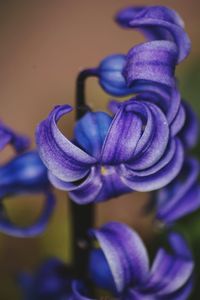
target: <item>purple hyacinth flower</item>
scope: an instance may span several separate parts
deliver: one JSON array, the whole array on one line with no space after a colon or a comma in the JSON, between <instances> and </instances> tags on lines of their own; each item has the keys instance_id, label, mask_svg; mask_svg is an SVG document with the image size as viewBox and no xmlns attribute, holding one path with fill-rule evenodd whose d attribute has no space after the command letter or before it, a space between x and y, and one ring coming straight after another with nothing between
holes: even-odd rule
<instances>
[{"instance_id":1,"label":"purple hyacinth flower","mask_svg":"<svg viewBox=\"0 0 200 300\"><path fill-rule=\"evenodd\" d=\"M91 254L89 266L91 280L102 288L110 290L114 297L120 300L146 299L147 300L162 300L166 299L171 300L187 299L192 290L193 282L193 273L194 265L191 253L184 239L179 234L171 233L168 238L171 251L169 252L161 247L158 251L150 268L149 260L146 248L138 234L127 226L121 223L112 222L105 225L98 230L91 230L93 235L97 240L99 244L99 249L93 250ZM92 300L89 296L77 282L73 283L73 291L77 300L85 299L86 300ZM96 260L97 256L94 252L98 253L98 261Z\"/></svg>"},{"instance_id":2,"label":"purple hyacinth flower","mask_svg":"<svg viewBox=\"0 0 200 300\"><path fill-rule=\"evenodd\" d=\"M146 101L140 101L136 100L124 102L112 117L106 113L100 112L89 112L76 123L74 137L74 143L71 142L61 133L56 124L61 116L71 111L71 107L67 105L63 106L57 106L50 114L48 118L41 122L37 129L36 138L40 156L46 166L49 170L49 178L53 185L60 189L65 190L70 192L70 197L76 202L82 204L88 203L94 201L102 201L122 194L131 190L142 191L149 191L158 189L169 183L179 172L182 166L184 154L182 145L180 141L172 132L168 121L165 115L159 107L153 103Z\"/></svg>"},{"instance_id":3,"label":"purple hyacinth flower","mask_svg":"<svg viewBox=\"0 0 200 300\"><path fill-rule=\"evenodd\" d=\"M156 204L156 216L158 220L167 225L171 225L180 218L200 208L200 184L198 183L199 171L199 162L194 159L190 158L186 160L180 173L171 183L162 189L157 192L155 196Z\"/></svg>"},{"instance_id":4,"label":"purple hyacinth flower","mask_svg":"<svg viewBox=\"0 0 200 300\"><path fill-rule=\"evenodd\" d=\"M6 145L10 144L15 150L18 153L22 152L28 148L29 144L29 140L26 136L17 134L12 130L1 122L0 125L0 150L2 150Z\"/></svg>"},{"instance_id":5,"label":"purple hyacinth flower","mask_svg":"<svg viewBox=\"0 0 200 300\"><path fill-rule=\"evenodd\" d=\"M18 237L32 237L42 233L45 229L51 216L54 209L55 204L55 200L53 195L50 190L50 185L47 174L47 170L36 151L31 151L23 154L18 155L8 162L0 166L0 196L1 200L0 213L0 232L10 235ZM45 198L44 206L42 211L39 217L34 224L26 227L20 227L12 222L7 214L3 205L3 202L6 197L14 198L15 196L23 194L37 194L39 193L44 194Z\"/></svg>"}]
</instances>

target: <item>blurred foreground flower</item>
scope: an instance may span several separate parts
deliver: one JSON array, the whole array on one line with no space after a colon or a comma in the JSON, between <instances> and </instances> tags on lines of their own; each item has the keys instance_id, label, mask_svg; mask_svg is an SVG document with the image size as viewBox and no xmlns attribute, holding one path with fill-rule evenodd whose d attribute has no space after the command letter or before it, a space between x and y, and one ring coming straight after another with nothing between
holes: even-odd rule
<instances>
[{"instance_id":1,"label":"blurred foreground flower","mask_svg":"<svg viewBox=\"0 0 200 300\"><path fill-rule=\"evenodd\" d=\"M36 151L31 151L25 153L16 155L13 159L0 166L0 197L1 201L0 206L0 232L10 235L20 237L28 237L37 235L43 232L47 225L50 217L52 214L55 202L54 197L50 190L50 184L47 175L47 171ZM45 195L45 201L43 210L37 221L33 225L26 227L20 227L14 224L7 215L4 205L5 198L9 197L12 198L18 195L25 194L30 194L32 193L41 193ZM0 148L3 149L6 145L11 144L18 153L26 150L29 144L28 139L24 136L17 135L10 129L1 123L0 130Z\"/></svg>"},{"instance_id":2,"label":"blurred foreground flower","mask_svg":"<svg viewBox=\"0 0 200 300\"><path fill-rule=\"evenodd\" d=\"M171 250L167 251L162 248L159 249L157 253L151 268L149 268L149 258L145 247L141 239L137 233L122 223L112 222L105 225L98 230L91 230L93 237L99 242L99 248L92 250L90 254L89 271L90 280L98 287L107 290L117 299L129 300L138 299L167 299L172 300L186 299L190 293L192 288L192 278L194 265L191 254L186 243L182 237L175 233L171 233L168 238ZM25 300L35 300L46 299L59 300L63 299L74 300L91 300L96 298L90 298L87 291L87 286L79 280L75 280L67 267L56 259L52 259L43 264L34 277L31 277L24 274L21 278L21 283L26 295Z\"/></svg>"}]
</instances>

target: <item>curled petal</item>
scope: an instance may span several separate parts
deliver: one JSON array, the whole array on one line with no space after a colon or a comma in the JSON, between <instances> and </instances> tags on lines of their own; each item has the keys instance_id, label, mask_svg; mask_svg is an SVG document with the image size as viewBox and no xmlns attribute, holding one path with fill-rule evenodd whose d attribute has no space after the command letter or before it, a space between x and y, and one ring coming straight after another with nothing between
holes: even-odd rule
<instances>
[{"instance_id":1,"label":"curled petal","mask_svg":"<svg viewBox=\"0 0 200 300\"><path fill-rule=\"evenodd\" d=\"M194 283L193 276L191 276L184 286L179 289L179 290L167 295L166 297L161 296L162 299L165 300L169 300L167 299L174 300L184 300L188 299L188 298L190 295L194 287Z\"/></svg>"},{"instance_id":2,"label":"curled petal","mask_svg":"<svg viewBox=\"0 0 200 300\"><path fill-rule=\"evenodd\" d=\"M116 287L116 292L121 293L130 283L142 283L146 278L148 274L149 266L148 256L144 245L138 234L122 223L112 222L105 225L99 230L91 230L92 233L98 241L103 252L106 258L112 274Z\"/></svg>"},{"instance_id":3,"label":"curled petal","mask_svg":"<svg viewBox=\"0 0 200 300\"><path fill-rule=\"evenodd\" d=\"M127 63L124 69L124 75L127 81L129 87L133 87L135 83L137 86L137 81L141 80L161 84L173 88L175 84L174 73L175 68L177 61L177 48L175 44L169 41L153 41L141 44L134 47L129 51L127 58Z\"/></svg>"},{"instance_id":4,"label":"curled petal","mask_svg":"<svg viewBox=\"0 0 200 300\"><path fill-rule=\"evenodd\" d=\"M69 191L70 198L75 202L78 204L86 204L92 202L94 202L100 192L102 188L103 183L102 182L99 170L99 168L93 167L92 167L90 172L86 179L82 180L84 181L80 183L79 184L75 182L76 183L65 182L56 177L51 173L49 173L49 178L52 184L57 188L63 190Z\"/></svg>"},{"instance_id":5,"label":"curled petal","mask_svg":"<svg viewBox=\"0 0 200 300\"><path fill-rule=\"evenodd\" d=\"M75 141L88 153L94 157L99 158L102 146L105 138L107 134L109 128L112 121L112 119L107 113L101 112L90 112L86 114L76 123L74 133L75 131Z\"/></svg>"},{"instance_id":6,"label":"curled petal","mask_svg":"<svg viewBox=\"0 0 200 300\"><path fill-rule=\"evenodd\" d=\"M126 167L132 170L135 175L138 176L148 176L154 174L159 171L170 163L174 156L176 151L177 145L176 139L172 139L169 144L164 154L160 160L155 164L151 167L143 170L135 170L132 166L131 164L125 164L120 166L121 170L126 170Z\"/></svg>"},{"instance_id":7,"label":"curled petal","mask_svg":"<svg viewBox=\"0 0 200 300\"><path fill-rule=\"evenodd\" d=\"M163 187L169 183L177 176L181 169L183 163L184 155L183 149L182 145L178 139L176 141L176 149L175 153L170 162L158 171L153 174L144 177L142 172L141 176L137 175L135 175L134 171L127 166L123 166L120 171L122 180L128 186L134 190L143 192L148 191L156 190L162 187Z\"/></svg>"},{"instance_id":8,"label":"curled petal","mask_svg":"<svg viewBox=\"0 0 200 300\"><path fill-rule=\"evenodd\" d=\"M131 102L136 100L142 102L151 102L155 104L160 107L160 108L164 113L165 114L169 124L170 126L176 118L178 113L180 109L181 99L180 93L177 87L176 86L172 89L167 91L163 88L158 87L150 85L146 85L144 90L140 89L137 88L139 88L139 84L137 82L137 87L135 91L136 93L140 93L134 98L136 99L131 99L125 102ZM109 110L113 113L116 114L117 112L120 108L123 103L115 100L110 100L108 106ZM178 126L180 127L179 123Z\"/></svg>"},{"instance_id":9,"label":"curled petal","mask_svg":"<svg viewBox=\"0 0 200 300\"><path fill-rule=\"evenodd\" d=\"M186 117L185 115L185 111L182 105L180 105L179 109L176 115L176 116L171 124L171 135L174 136L183 128L185 121Z\"/></svg>"},{"instance_id":10,"label":"curled petal","mask_svg":"<svg viewBox=\"0 0 200 300\"><path fill-rule=\"evenodd\" d=\"M168 241L170 245L172 250L173 250L173 253L180 257L181 257L186 260L190 260L192 259L192 255L191 251L188 247L188 244L187 244L185 239L179 234L175 232L171 232L168 236Z\"/></svg>"},{"instance_id":11,"label":"curled petal","mask_svg":"<svg viewBox=\"0 0 200 300\"><path fill-rule=\"evenodd\" d=\"M184 164L180 175L176 178L167 186L163 189L158 192L156 201L157 203L157 218L165 222L166 224L171 223L187 214L192 212L200 207L200 186L197 181L199 174L199 163L194 159L188 159Z\"/></svg>"},{"instance_id":12,"label":"curled petal","mask_svg":"<svg viewBox=\"0 0 200 300\"><path fill-rule=\"evenodd\" d=\"M21 238L26 237L34 237L42 233L45 229L53 212L53 211L55 204L55 200L53 194L47 193L46 198L43 210L40 216L36 222L32 225L27 227L20 227L11 222L3 210L1 217L0 218L0 232L2 232L8 235L9 235Z\"/></svg>"},{"instance_id":13,"label":"curled petal","mask_svg":"<svg viewBox=\"0 0 200 300\"><path fill-rule=\"evenodd\" d=\"M187 148L191 148L195 146L198 140L199 132L199 121L196 114L195 113L192 109L192 108L187 102L183 101L183 105L185 110L186 115L184 127L182 129L180 133L180 138L183 142L183 143Z\"/></svg>"},{"instance_id":14,"label":"curled petal","mask_svg":"<svg viewBox=\"0 0 200 300\"><path fill-rule=\"evenodd\" d=\"M148 168L157 161L158 161L164 152L168 142L169 132L169 127L166 118L160 109L152 103L142 102L142 103L141 102L134 100L128 101L123 105L121 105L113 120L104 143L102 151L102 162L106 164L116 164L130 161L130 163L135 165L135 169Z\"/></svg>"},{"instance_id":15,"label":"curled petal","mask_svg":"<svg viewBox=\"0 0 200 300\"><path fill-rule=\"evenodd\" d=\"M165 116L159 108L155 105L151 103L144 103L144 107L148 116L146 125L140 139L139 140L135 149L134 155L131 160L129 160L130 165L136 170L140 170L151 167L154 164L161 158L165 151L168 143L169 133L169 128L168 123ZM134 110L135 103L127 105L127 110ZM139 107L139 102L138 105Z\"/></svg>"},{"instance_id":16,"label":"curled petal","mask_svg":"<svg viewBox=\"0 0 200 300\"><path fill-rule=\"evenodd\" d=\"M78 180L82 178L88 173L91 166L96 163L96 159L92 157L76 146L71 142L61 133L56 124L61 117L72 110L71 106L65 105L55 107L48 117L48 118L41 122L37 128L36 135L36 140L38 147L39 153L42 160L47 167L55 176L64 181L73 181Z\"/></svg>"},{"instance_id":17,"label":"curled petal","mask_svg":"<svg viewBox=\"0 0 200 300\"><path fill-rule=\"evenodd\" d=\"M140 6L138 7L133 7L127 8L119 12L116 18L117 22L124 27L138 28L146 35L149 40L172 40L176 43L178 50L178 60L179 62L183 60L189 54L191 46L190 40L184 29L184 25L183 21L179 15L173 10L163 6Z\"/></svg>"},{"instance_id":18,"label":"curled petal","mask_svg":"<svg viewBox=\"0 0 200 300\"><path fill-rule=\"evenodd\" d=\"M121 195L122 194L127 193L133 191L122 182L121 178L120 178L116 169L112 167L92 167L90 172L88 176L84 180L80 182L66 182L62 181L53 175L54 174L49 173L49 178L52 184L57 188L63 190L68 191L71 199L78 204L86 204L92 202L99 202L107 200Z\"/></svg>"},{"instance_id":19,"label":"curled petal","mask_svg":"<svg viewBox=\"0 0 200 300\"><path fill-rule=\"evenodd\" d=\"M112 164L112 165L127 161L133 156L134 151L142 132L142 122L140 117L132 112L127 112L125 107L122 106L121 108L115 116L112 122L109 130L103 145L102 152L102 156L101 161L105 164Z\"/></svg>"},{"instance_id":20,"label":"curled petal","mask_svg":"<svg viewBox=\"0 0 200 300\"><path fill-rule=\"evenodd\" d=\"M194 268L194 264L192 260L184 260L177 256L169 255L164 249L160 249L158 252L153 264L151 271L151 274L148 285L144 288L148 290L159 296L164 296L175 292L185 285L190 278L192 274Z\"/></svg>"}]
</instances>

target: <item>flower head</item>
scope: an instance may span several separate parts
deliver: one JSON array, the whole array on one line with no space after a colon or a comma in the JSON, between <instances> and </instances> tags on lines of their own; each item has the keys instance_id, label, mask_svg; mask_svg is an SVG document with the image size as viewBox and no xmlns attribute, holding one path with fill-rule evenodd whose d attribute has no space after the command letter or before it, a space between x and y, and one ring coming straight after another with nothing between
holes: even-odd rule
<instances>
[{"instance_id":1,"label":"flower head","mask_svg":"<svg viewBox=\"0 0 200 300\"><path fill-rule=\"evenodd\" d=\"M76 123L73 142L71 142L61 133L56 124L61 116L71 111L71 106L58 106L52 111L47 119L42 122L38 127L36 135L37 143L40 155L43 161L49 170L49 177L52 183L57 187L64 190L70 191L70 195L73 200L81 204L87 203L93 201L102 201L132 190L141 191L150 191L163 187L173 179L180 171L183 161L183 148L181 142L176 136L180 124L174 129L172 121L170 125L166 117L160 108L152 102L133 99L133 100L125 102L116 108L116 112L113 117L103 112L89 112Z\"/></svg>"}]
</instances>

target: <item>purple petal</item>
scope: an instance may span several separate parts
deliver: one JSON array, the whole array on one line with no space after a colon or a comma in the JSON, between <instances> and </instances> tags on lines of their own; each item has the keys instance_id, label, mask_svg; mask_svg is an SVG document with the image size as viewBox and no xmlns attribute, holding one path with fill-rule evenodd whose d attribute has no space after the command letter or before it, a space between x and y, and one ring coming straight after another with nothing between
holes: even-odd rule
<instances>
[{"instance_id":1,"label":"purple petal","mask_svg":"<svg viewBox=\"0 0 200 300\"><path fill-rule=\"evenodd\" d=\"M143 176L143 174L141 171L141 176L135 174L133 170L127 167L127 165L122 168L121 169L121 175L122 181L135 191L140 191L142 192L156 190L168 184L177 176L181 169L183 163L184 155L183 149L182 145L178 139L176 141L176 149L175 153L170 162L161 169L153 174L147 176Z\"/></svg>"},{"instance_id":2,"label":"purple petal","mask_svg":"<svg viewBox=\"0 0 200 300\"><path fill-rule=\"evenodd\" d=\"M119 166L122 171L122 173L124 169L126 173L126 168L130 169L133 171L134 175L141 176L148 176L154 174L169 164L171 160L172 160L174 156L176 151L177 145L176 139L172 139L169 144L164 154L160 160L155 164L151 167L143 170L135 170L132 166L131 164L126 164Z\"/></svg>"},{"instance_id":3,"label":"purple petal","mask_svg":"<svg viewBox=\"0 0 200 300\"><path fill-rule=\"evenodd\" d=\"M185 111L182 105L180 105L179 109L176 115L176 116L171 124L171 135L174 136L183 128L185 121L186 117L185 115Z\"/></svg>"},{"instance_id":4,"label":"purple petal","mask_svg":"<svg viewBox=\"0 0 200 300\"><path fill-rule=\"evenodd\" d=\"M172 293L180 289L188 280L191 276L194 268L194 264L192 260L187 260L181 259L181 257L170 255L163 249L160 249L157 254L151 269L151 275L148 282L144 289L150 293L154 293L159 296L164 296L168 294Z\"/></svg>"},{"instance_id":5,"label":"purple petal","mask_svg":"<svg viewBox=\"0 0 200 300\"><path fill-rule=\"evenodd\" d=\"M56 124L61 117L72 110L71 106L65 105L61 106L57 106L43 122L41 122L37 128L36 135L36 140L38 147L39 153L44 163L51 172L55 176L64 181L69 181L69 182L81 179L89 172L91 166L96 163L96 159L92 157L86 153L76 146L71 142L61 133Z\"/></svg>"},{"instance_id":6,"label":"purple petal","mask_svg":"<svg viewBox=\"0 0 200 300\"><path fill-rule=\"evenodd\" d=\"M46 195L46 198L43 210L40 216L36 222L33 225L25 227L20 227L11 222L5 214L4 212L2 216L1 215L0 222L0 232L2 232L8 235L9 235L21 238L26 237L34 237L42 233L45 229L53 212L55 204L55 200L53 195L49 193L49 194Z\"/></svg>"},{"instance_id":7,"label":"purple petal","mask_svg":"<svg viewBox=\"0 0 200 300\"><path fill-rule=\"evenodd\" d=\"M96 198L95 202L99 202L107 200L113 198L115 198L126 193L128 193L132 191L132 189L131 189L125 184L124 183L119 175L119 173L118 168L112 167L105 167L107 168L103 168L103 174L101 174L102 186L102 190L101 188L100 192Z\"/></svg>"},{"instance_id":8,"label":"purple petal","mask_svg":"<svg viewBox=\"0 0 200 300\"><path fill-rule=\"evenodd\" d=\"M173 253L180 257L181 257L186 260L190 260L192 259L192 255L191 251L188 247L188 245L182 235L179 234L175 232L171 232L168 236L168 241L170 245L172 250L173 250Z\"/></svg>"},{"instance_id":9,"label":"purple petal","mask_svg":"<svg viewBox=\"0 0 200 300\"><path fill-rule=\"evenodd\" d=\"M141 30L150 40L174 40L178 48L179 55L178 60L179 62L185 58L189 54L191 46L190 40L188 36L184 30L184 24L180 16L173 10L163 6L146 6L142 7L131 7L120 11L116 18L119 24L125 27L137 28Z\"/></svg>"},{"instance_id":10,"label":"purple petal","mask_svg":"<svg viewBox=\"0 0 200 300\"><path fill-rule=\"evenodd\" d=\"M158 204L157 213L157 218L165 222L166 223L170 223L180 218L181 217L194 211L200 207L200 185L196 182L199 174L199 164L196 160L192 159L188 159L185 163L179 177L175 178L175 180L168 186L162 190L158 192L157 197L157 206ZM181 177L184 175L184 178Z\"/></svg>"},{"instance_id":11,"label":"purple petal","mask_svg":"<svg viewBox=\"0 0 200 300\"><path fill-rule=\"evenodd\" d=\"M165 116L162 112L155 104L143 102L144 107L146 111L148 117L147 122L142 135L138 142L132 159L129 163L133 169L138 170L142 170L150 167L157 162L161 158L165 151L168 143L169 133L169 128L168 123ZM134 109L135 103L128 105L127 110ZM143 104L140 102L140 106Z\"/></svg>"},{"instance_id":12,"label":"purple petal","mask_svg":"<svg viewBox=\"0 0 200 300\"><path fill-rule=\"evenodd\" d=\"M176 291L173 293L169 294L165 297L161 296L161 298L159 299L165 300L169 300L167 299L174 300L187 300L191 293L194 287L194 281L192 277L191 277L185 285L177 291Z\"/></svg>"},{"instance_id":13,"label":"purple petal","mask_svg":"<svg viewBox=\"0 0 200 300\"><path fill-rule=\"evenodd\" d=\"M66 182L62 181L49 172L49 178L52 184L58 189L68 191L71 199L78 204L86 204L92 202L99 202L107 200L111 198L117 197L125 193L131 192L132 190L124 184L119 176L116 168L112 167L92 167L90 172L87 177L82 180L84 181L78 182Z\"/></svg>"},{"instance_id":14,"label":"purple petal","mask_svg":"<svg viewBox=\"0 0 200 300\"><path fill-rule=\"evenodd\" d=\"M121 298L120 296L120 300L155 300L155 296L156 295L150 295L148 294L146 295L141 292L137 291L136 289L132 288L133 289L128 289L128 290ZM157 297L156 299L157 300Z\"/></svg>"},{"instance_id":15,"label":"purple petal","mask_svg":"<svg viewBox=\"0 0 200 300\"><path fill-rule=\"evenodd\" d=\"M148 256L144 245L141 239L137 233L125 225L121 223L114 222L110 222L102 227L100 230L91 230L92 233L98 241L103 252L107 260L109 266L116 286L116 290L120 293L130 284L135 284L144 282L148 274L149 269L149 265Z\"/></svg>"},{"instance_id":16,"label":"purple petal","mask_svg":"<svg viewBox=\"0 0 200 300\"><path fill-rule=\"evenodd\" d=\"M86 179L84 179L82 183L78 184L79 183L71 183L62 181L53 175L53 174L49 173L49 178L51 182L56 188L70 192L69 194L71 199L78 204L87 204L91 202L94 202L100 192L102 188L102 183L100 173L98 168L94 167L92 167L90 172Z\"/></svg>"},{"instance_id":17,"label":"purple petal","mask_svg":"<svg viewBox=\"0 0 200 300\"><path fill-rule=\"evenodd\" d=\"M183 143L187 148L191 148L195 146L198 140L199 132L199 121L196 114L195 113L192 109L192 108L187 102L183 101L183 105L185 110L186 116L185 124L180 133L180 138L183 142Z\"/></svg>"},{"instance_id":18,"label":"purple petal","mask_svg":"<svg viewBox=\"0 0 200 300\"><path fill-rule=\"evenodd\" d=\"M106 138L103 145L102 152L102 156L101 160L103 164L112 164L112 165L121 163L126 161L132 157L136 146L141 135L142 131L142 122L140 117L136 113L132 112L127 112L126 107L121 105L121 109L117 113L112 122Z\"/></svg>"},{"instance_id":19,"label":"purple petal","mask_svg":"<svg viewBox=\"0 0 200 300\"><path fill-rule=\"evenodd\" d=\"M174 73L175 68L177 61L177 49L175 44L169 41L155 41L151 42L147 42L136 46L132 48L129 52L127 57L127 61L126 65L124 69L124 75L126 79L129 86L132 87L135 83L136 85L138 80L144 80L168 86L168 87L173 88L175 84Z\"/></svg>"},{"instance_id":20,"label":"purple petal","mask_svg":"<svg viewBox=\"0 0 200 300\"><path fill-rule=\"evenodd\" d=\"M149 88L144 91L140 92L140 94L136 96L137 100L144 101L148 101L153 103L160 107L161 109L164 113L165 114L169 124L171 125L171 124L177 115L178 112L180 107L181 102L181 98L180 93L177 87L176 86L169 91L165 91L167 90L156 87L152 87L152 89L149 89Z\"/></svg>"}]
</instances>

